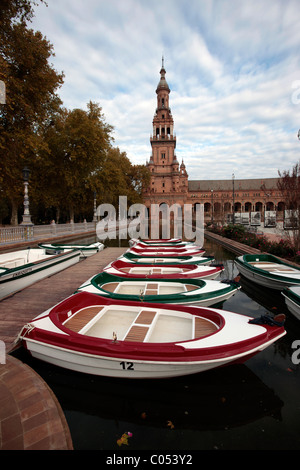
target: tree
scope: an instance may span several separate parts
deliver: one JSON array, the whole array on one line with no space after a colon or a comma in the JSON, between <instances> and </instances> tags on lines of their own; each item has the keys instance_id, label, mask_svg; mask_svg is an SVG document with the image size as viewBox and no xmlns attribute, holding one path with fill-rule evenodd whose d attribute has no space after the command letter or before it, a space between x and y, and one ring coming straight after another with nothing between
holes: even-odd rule
<instances>
[{"instance_id":1,"label":"tree","mask_svg":"<svg viewBox=\"0 0 300 470\"><path fill-rule=\"evenodd\" d=\"M283 171L282 175L278 170L280 178L278 182L278 188L281 192L283 198L285 202L285 209L290 211L289 224L290 229L287 233L290 242L297 252L300 250L300 226L299 222L300 208L300 162L293 167L291 171Z\"/></svg>"},{"instance_id":2,"label":"tree","mask_svg":"<svg viewBox=\"0 0 300 470\"><path fill-rule=\"evenodd\" d=\"M102 167L97 169L94 174L92 182L93 186L97 191L97 199L98 203L109 203L117 207L119 203L119 196L126 196L128 205L131 205L135 203L142 202L142 188L149 184L150 177L149 170L143 165L132 165L125 152L121 152L118 147L111 147L107 152L105 160Z\"/></svg>"},{"instance_id":3,"label":"tree","mask_svg":"<svg viewBox=\"0 0 300 470\"><path fill-rule=\"evenodd\" d=\"M0 180L2 195L8 198L12 207L11 223L17 224L17 209L23 198L22 168L29 166L33 175L40 153L44 146L42 131L51 116L62 104L56 93L56 89L63 84L63 75L56 72L49 63L49 59L53 54L52 46L40 32L35 32L27 27L27 23L33 16L32 2L25 0L5 0L1 15L0 46L0 79L5 82L6 92L6 103L0 106Z\"/></svg>"},{"instance_id":4,"label":"tree","mask_svg":"<svg viewBox=\"0 0 300 470\"><path fill-rule=\"evenodd\" d=\"M39 197L44 203L56 206L58 210L68 209L70 219L74 220L75 213L82 212L93 201L93 193L96 189L96 172L102 172L104 163L107 157L107 151L111 148L112 138L111 133L113 128L105 122L101 107L97 103L88 102L87 111L76 109L70 111L63 109L52 118L51 125L45 128L44 137L46 145L44 149L40 163L42 166L41 171L43 175L39 180Z\"/></svg>"},{"instance_id":5,"label":"tree","mask_svg":"<svg viewBox=\"0 0 300 470\"><path fill-rule=\"evenodd\" d=\"M68 212L70 220L82 213L86 213L89 206L92 210L93 193L97 192L98 197L103 201L117 204L119 195L126 195L130 204L141 201L142 186L149 180L148 170L142 165L132 165L125 153L112 146L112 133L113 127L106 123L101 107L97 103L88 102L87 111L79 109L69 111L63 108L56 91L63 83L63 74L56 72L48 62L53 53L53 47L40 32L35 32L27 26L33 16L33 0L2 0L0 15L0 78L6 85L6 103L0 106L0 186L3 203L0 207L0 215L6 216L8 199L12 208L11 223L17 225L17 210L23 200L22 169L27 165L31 170L30 193L31 207L55 208L57 222L62 212Z\"/></svg>"},{"instance_id":6,"label":"tree","mask_svg":"<svg viewBox=\"0 0 300 470\"><path fill-rule=\"evenodd\" d=\"M32 0L1 0L0 20L1 28L1 33L6 40L8 39L11 29L11 24L15 22L20 22L25 23L31 20L34 14L32 4L33 4ZM41 4L45 1L40 0Z\"/></svg>"},{"instance_id":7,"label":"tree","mask_svg":"<svg viewBox=\"0 0 300 470\"><path fill-rule=\"evenodd\" d=\"M50 125L45 128L44 136L46 145L40 161L39 178L38 184L34 189L36 199L47 206L55 206L57 215L67 211L72 220L82 214L87 217L90 209L92 214L94 193L96 192L98 204L103 203L110 203L117 207L120 195L127 196L128 204L142 201L142 187L147 180L149 172L144 165L132 165L125 152L121 152L119 148L113 147L112 126L106 123L101 107L97 103L89 102L87 106L87 110L77 109L70 111L63 109L53 117Z\"/></svg>"}]
</instances>

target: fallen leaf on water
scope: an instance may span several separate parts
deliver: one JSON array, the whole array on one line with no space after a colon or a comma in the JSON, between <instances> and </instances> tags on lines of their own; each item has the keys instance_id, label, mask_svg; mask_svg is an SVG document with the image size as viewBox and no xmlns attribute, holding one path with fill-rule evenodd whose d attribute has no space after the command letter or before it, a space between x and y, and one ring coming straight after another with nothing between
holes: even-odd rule
<instances>
[{"instance_id":1,"label":"fallen leaf on water","mask_svg":"<svg viewBox=\"0 0 300 470\"><path fill-rule=\"evenodd\" d=\"M167 421L167 426L168 426L172 429L174 429L174 423L173 425L172 421Z\"/></svg>"},{"instance_id":2,"label":"fallen leaf on water","mask_svg":"<svg viewBox=\"0 0 300 470\"><path fill-rule=\"evenodd\" d=\"M117 443L119 446L124 445L128 445L128 438L131 437L132 437L132 433L130 432L126 433L124 433L121 437L121 438L117 440Z\"/></svg>"}]
</instances>

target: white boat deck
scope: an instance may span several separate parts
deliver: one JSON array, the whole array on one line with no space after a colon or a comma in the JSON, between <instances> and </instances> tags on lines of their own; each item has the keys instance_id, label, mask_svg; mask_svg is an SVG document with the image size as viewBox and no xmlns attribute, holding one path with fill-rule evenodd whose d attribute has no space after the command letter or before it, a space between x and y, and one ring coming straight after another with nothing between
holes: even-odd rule
<instances>
[{"instance_id":1,"label":"white boat deck","mask_svg":"<svg viewBox=\"0 0 300 470\"><path fill-rule=\"evenodd\" d=\"M65 321L64 325L69 329L78 333L94 337L122 341L148 342L152 343L161 342L170 342L187 341L206 336L218 330L218 326L214 323L204 318L191 315L184 312L180 312L164 310L159 310L142 307L112 307L94 306L85 308L80 310Z\"/></svg>"},{"instance_id":2,"label":"white boat deck","mask_svg":"<svg viewBox=\"0 0 300 470\"><path fill-rule=\"evenodd\" d=\"M199 287L191 284L186 284L167 282L158 283L138 281L136 282L133 281L129 282L124 281L119 283L117 282L112 282L104 284L101 287L105 290L114 293L125 295L161 295L176 294L193 291L199 289Z\"/></svg>"},{"instance_id":3,"label":"white boat deck","mask_svg":"<svg viewBox=\"0 0 300 470\"><path fill-rule=\"evenodd\" d=\"M272 262L258 261L254 261L252 262L248 262L248 264L254 267L265 270L269 272L273 272L295 274L300 275L300 271L298 269L294 268L291 266L286 266L279 263Z\"/></svg>"},{"instance_id":4,"label":"white boat deck","mask_svg":"<svg viewBox=\"0 0 300 470\"><path fill-rule=\"evenodd\" d=\"M160 274L158 275L165 274L183 273L190 270L187 269L174 267L172 267L161 268L157 267L153 268L151 267L123 267L125 268L120 268L120 271L124 273L135 274L149 274L147 275L156 274Z\"/></svg>"},{"instance_id":5,"label":"white boat deck","mask_svg":"<svg viewBox=\"0 0 300 470\"><path fill-rule=\"evenodd\" d=\"M22 250L14 252L3 254L0 255L0 268L8 269L12 269L18 267L23 266L29 263L33 263L37 261L49 258L49 254L48 256L43 249L30 249L28 250Z\"/></svg>"}]
</instances>

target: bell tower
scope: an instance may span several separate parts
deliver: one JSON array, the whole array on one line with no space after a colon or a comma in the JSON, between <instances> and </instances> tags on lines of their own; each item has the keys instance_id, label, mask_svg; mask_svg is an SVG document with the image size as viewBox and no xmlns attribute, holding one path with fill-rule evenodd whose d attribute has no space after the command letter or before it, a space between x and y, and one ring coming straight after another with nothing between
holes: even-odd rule
<instances>
[{"instance_id":1,"label":"bell tower","mask_svg":"<svg viewBox=\"0 0 300 470\"><path fill-rule=\"evenodd\" d=\"M152 122L153 128L153 134L150 136L151 150L150 160L146 163L150 173L150 187L145 191L144 195L148 201L159 202L163 201L170 204L185 197L183 193L187 193L188 189L188 178L183 161L180 166L175 153L176 145L176 137L174 131L174 123L169 100L171 91L166 80L166 71L164 65L164 58L162 58L162 65L160 71L160 79L156 89L157 101L156 108Z\"/></svg>"}]
</instances>

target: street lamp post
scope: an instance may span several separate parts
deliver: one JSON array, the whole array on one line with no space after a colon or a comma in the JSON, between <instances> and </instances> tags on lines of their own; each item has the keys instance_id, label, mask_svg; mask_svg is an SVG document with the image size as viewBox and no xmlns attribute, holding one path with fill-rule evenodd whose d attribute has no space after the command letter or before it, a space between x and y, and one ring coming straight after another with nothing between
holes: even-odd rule
<instances>
[{"instance_id":1,"label":"street lamp post","mask_svg":"<svg viewBox=\"0 0 300 470\"><path fill-rule=\"evenodd\" d=\"M26 166L23 170L24 191L24 208L23 219L20 225L23 225L30 226L34 225L31 220L31 217L29 209L29 200L28 193L29 177L30 171Z\"/></svg>"},{"instance_id":2,"label":"street lamp post","mask_svg":"<svg viewBox=\"0 0 300 470\"><path fill-rule=\"evenodd\" d=\"M232 180L233 192L233 225L235 222L235 195L234 182L235 176L233 172L232 176Z\"/></svg>"},{"instance_id":3,"label":"street lamp post","mask_svg":"<svg viewBox=\"0 0 300 470\"><path fill-rule=\"evenodd\" d=\"M97 221L96 208L96 202L97 194L95 190L94 192L94 211L93 218L93 222L96 222Z\"/></svg>"},{"instance_id":4,"label":"street lamp post","mask_svg":"<svg viewBox=\"0 0 300 470\"><path fill-rule=\"evenodd\" d=\"M213 189L211 189L211 222L213 225L214 217L213 202Z\"/></svg>"}]
</instances>

